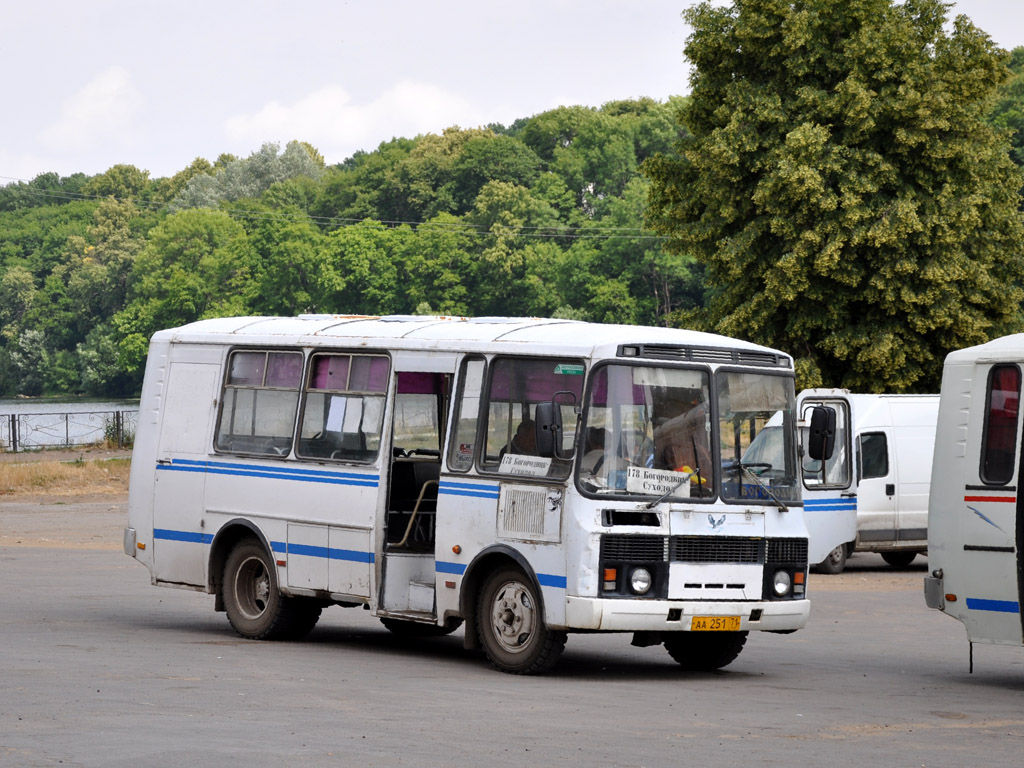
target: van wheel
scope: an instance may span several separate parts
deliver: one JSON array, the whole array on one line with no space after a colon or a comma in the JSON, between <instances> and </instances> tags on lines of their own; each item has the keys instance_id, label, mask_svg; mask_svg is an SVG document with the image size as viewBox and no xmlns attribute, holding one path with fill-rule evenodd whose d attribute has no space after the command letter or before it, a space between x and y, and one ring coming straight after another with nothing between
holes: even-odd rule
<instances>
[{"instance_id":1,"label":"van wheel","mask_svg":"<svg viewBox=\"0 0 1024 768\"><path fill-rule=\"evenodd\" d=\"M844 570L847 559L847 544L842 544L833 549L824 560L816 565L816 571L827 574L836 574L840 573Z\"/></svg>"},{"instance_id":2,"label":"van wheel","mask_svg":"<svg viewBox=\"0 0 1024 768\"><path fill-rule=\"evenodd\" d=\"M496 571L488 577L479 595L478 614L479 637L487 658L500 671L513 674L535 674L549 670L557 661L563 650L567 637L566 632L550 630L545 626L537 593L531 581L519 568L508 566Z\"/></svg>"},{"instance_id":3,"label":"van wheel","mask_svg":"<svg viewBox=\"0 0 1024 768\"><path fill-rule=\"evenodd\" d=\"M909 566L916 557L917 553L912 551L898 551L896 552L887 552L881 553L881 556L886 563L894 567L901 568Z\"/></svg>"},{"instance_id":4,"label":"van wheel","mask_svg":"<svg viewBox=\"0 0 1024 768\"><path fill-rule=\"evenodd\" d=\"M221 588L224 608L231 625L240 636L251 639L298 639L309 633L317 623L322 609L321 603L312 599L286 597L280 593L277 580L276 566L262 545L252 540L246 540L235 546L225 564Z\"/></svg>"},{"instance_id":5,"label":"van wheel","mask_svg":"<svg viewBox=\"0 0 1024 768\"><path fill-rule=\"evenodd\" d=\"M673 659L687 671L712 671L722 668L736 659L744 647L748 635L748 631L734 632L694 632L686 631L667 634L664 641L665 648Z\"/></svg>"}]
</instances>

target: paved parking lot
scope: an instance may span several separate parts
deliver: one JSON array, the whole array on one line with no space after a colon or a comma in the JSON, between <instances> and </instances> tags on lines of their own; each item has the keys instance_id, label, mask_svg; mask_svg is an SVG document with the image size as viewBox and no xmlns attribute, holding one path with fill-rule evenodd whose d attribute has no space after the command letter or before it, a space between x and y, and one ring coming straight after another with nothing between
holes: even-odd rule
<instances>
[{"instance_id":1,"label":"paved parking lot","mask_svg":"<svg viewBox=\"0 0 1024 768\"><path fill-rule=\"evenodd\" d=\"M0 625L0 766L274 765L404 766L555 765L584 766L752 765L1019 766L1024 745L1024 648L975 647L975 674L968 674L968 647L962 625L924 607L921 590L925 561L896 572L873 555L857 555L842 576L811 574L812 616L809 628L792 635L753 634L738 660L717 674L684 674L660 647L632 648L629 635L573 635L555 672L544 677L521 678L494 672L481 655L461 649L461 633L435 640L400 641L360 609L330 608L306 642L254 643L236 637L208 595L149 586L148 571L119 552L124 504L107 501L56 508L0 503L0 605L5 620Z\"/></svg>"}]
</instances>

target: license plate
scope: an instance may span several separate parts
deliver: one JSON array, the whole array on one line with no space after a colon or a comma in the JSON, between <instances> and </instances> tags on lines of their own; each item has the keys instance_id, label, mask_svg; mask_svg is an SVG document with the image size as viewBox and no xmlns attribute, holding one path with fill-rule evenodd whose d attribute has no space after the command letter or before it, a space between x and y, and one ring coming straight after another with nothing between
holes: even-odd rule
<instances>
[{"instance_id":1,"label":"license plate","mask_svg":"<svg viewBox=\"0 0 1024 768\"><path fill-rule=\"evenodd\" d=\"M691 631L740 631L740 617L732 616L694 616L691 622Z\"/></svg>"}]
</instances>

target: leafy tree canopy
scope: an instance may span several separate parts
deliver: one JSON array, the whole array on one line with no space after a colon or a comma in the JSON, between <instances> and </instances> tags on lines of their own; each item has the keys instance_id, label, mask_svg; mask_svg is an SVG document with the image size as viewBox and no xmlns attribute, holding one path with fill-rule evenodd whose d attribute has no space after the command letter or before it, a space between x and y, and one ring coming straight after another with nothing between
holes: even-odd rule
<instances>
[{"instance_id":1,"label":"leafy tree canopy","mask_svg":"<svg viewBox=\"0 0 1024 768\"><path fill-rule=\"evenodd\" d=\"M1024 233L1018 209L1020 174L1009 158L1006 138L985 120L997 86L1008 78L1007 55L961 15L946 32L946 5L936 0L853 0L841 4L828 0L737 0L726 7L704 2L683 13L693 30L685 50L693 66L691 98L681 116L689 135L645 166L652 181L651 223L672 238L672 249L705 262L711 298L705 314L690 312L679 317L729 335L765 342L795 354L802 385L830 384L862 391L935 390L945 353L1016 329L1022 293Z\"/></svg>"}]
</instances>

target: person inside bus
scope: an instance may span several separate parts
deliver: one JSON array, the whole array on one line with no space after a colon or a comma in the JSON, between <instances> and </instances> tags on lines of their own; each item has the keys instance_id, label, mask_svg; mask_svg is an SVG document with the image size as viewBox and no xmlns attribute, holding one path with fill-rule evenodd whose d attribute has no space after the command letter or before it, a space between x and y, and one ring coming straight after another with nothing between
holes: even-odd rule
<instances>
[{"instance_id":1,"label":"person inside bus","mask_svg":"<svg viewBox=\"0 0 1024 768\"><path fill-rule=\"evenodd\" d=\"M591 427L587 429L586 441L580 467L582 472L595 475L600 472L605 462L608 433L606 429L599 427Z\"/></svg>"},{"instance_id":2,"label":"person inside bus","mask_svg":"<svg viewBox=\"0 0 1024 768\"><path fill-rule=\"evenodd\" d=\"M534 420L525 419L518 427L507 449L507 453L526 455L536 455L536 428Z\"/></svg>"}]
</instances>

